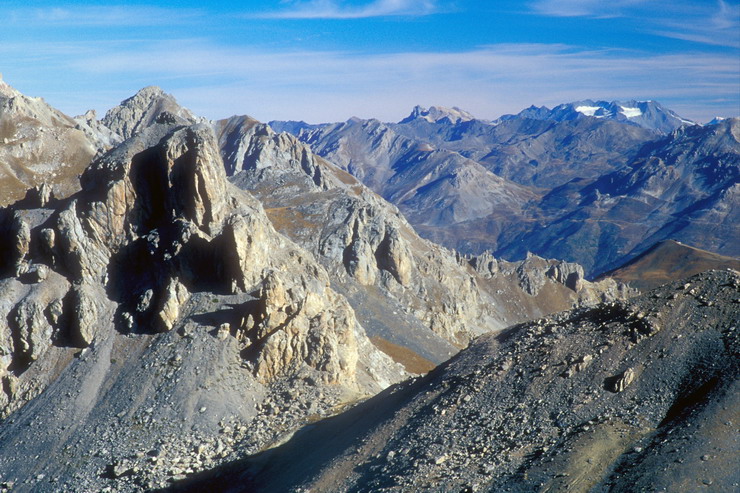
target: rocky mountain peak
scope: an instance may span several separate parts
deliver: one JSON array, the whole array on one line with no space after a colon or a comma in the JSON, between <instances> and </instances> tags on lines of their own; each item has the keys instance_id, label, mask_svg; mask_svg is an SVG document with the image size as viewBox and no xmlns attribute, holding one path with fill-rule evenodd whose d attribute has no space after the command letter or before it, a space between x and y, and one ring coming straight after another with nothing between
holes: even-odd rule
<instances>
[{"instance_id":1,"label":"rocky mountain peak","mask_svg":"<svg viewBox=\"0 0 740 493\"><path fill-rule=\"evenodd\" d=\"M133 96L123 101L117 106L108 111L102 121L105 126L125 139L129 138L162 118L166 119L168 123L186 125L204 121L195 116L191 111L179 105L173 96L164 92L159 86L149 86L140 90Z\"/></svg>"},{"instance_id":2,"label":"rocky mountain peak","mask_svg":"<svg viewBox=\"0 0 740 493\"><path fill-rule=\"evenodd\" d=\"M725 117L717 116L705 124L708 126L715 125L720 123L726 119Z\"/></svg>"},{"instance_id":3,"label":"rocky mountain peak","mask_svg":"<svg viewBox=\"0 0 740 493\"><path fill-rule=\"evenodd\" d=\"M441 106L433 106L428 109L426 109L421 106L417 105L413 109L410 115L398 123L402 124L411 122L415 120L422 119L432 123L436 123L446 119L451 123L456 124L462 122L474 120L474 116L468 112L457 107L448 108Z\"/></svg>"},{"instance_id":4,"label":"rocky mountain peak","mask_svg":"<svg viewBox=\"0 0 740 493\"><path fill-rule=\"evenodd\" d=\"M138 91L131 99L139 98L143 99L168 96L161 87L155 85L151 85L143 88Z\"/></svg>"},{"instance_id":5,"label":"rocky mountain peak","mask_svg":"<svg viewBox=\"0 0 740 493\"><path fill-rule=\"evenodd\" d=\"M5 82L0 72L0 96L8 98L16 97L21 94L11 86Z\"/></svg>"},{"instance_id":6,"label":"rocky mountain peak","mask_svg":"<svg viewBox=\"0 0 740 493\"><path fill-rule=\"evenodd\" d=\"M7 101L2 105L6 106L6 110L11 109L16 105L31 106L45 106L52 110L43 100L42 98L34 97L30 97L25 95L6 82L1 76L0 79L0 104L4 98ZM62 113L55 110L58 113Z\"/></svg>"},{"instance_id":7,"label":"rocky mountain peak","mask_svg":"<svg viewBox=\"0 0 740 493\"><path fill-rule=\"evenodd\" d=\"M505 120L520 117L542 120L569 121L588 117L600 119L612 120L637 126L665 134L683 126L697 125L692 121L684 118L656 101L639 101L635 100L623 101L608 101L587 99L579 101L561 104L552 108L532 106L524 110L517 115L506 115L500 119Z\"/></svg>"}]
</instances>

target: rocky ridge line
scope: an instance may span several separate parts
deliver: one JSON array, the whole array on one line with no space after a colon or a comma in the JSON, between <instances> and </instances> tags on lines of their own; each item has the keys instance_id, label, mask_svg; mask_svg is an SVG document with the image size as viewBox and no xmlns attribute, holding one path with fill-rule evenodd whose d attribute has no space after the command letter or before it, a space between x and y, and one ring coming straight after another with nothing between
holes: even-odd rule
<instances>
[{"instance_id":1,"label":"rocky ridge line","mask_svg":"<svg viewBox=\"0 0 740 493\"><path fill-rule=\"evenodd\" d=\"M339 491L405 491L412 488L433 491L629 491L654 489L670 491L733 490L739 486L734 461L738 445L735 419L740 368L736 357L739 346L737 322L740 318L740 272L713 271L661 287L629 302L606 303L525 323L498 334L486 334L430 374L393 387L356 408L305 431L278 449L220 468L194 482L184 483L178 491L194 491L206 481L217 491L304 491L312 489ZM323 442L322 452L308 457L300 453L307 443Z\"/></svg>"},{"instance_id":2,"label":"rocky ridge line","mask_svg":"<svg viewBox=\"0 0 740 493\"><path fill-rule=\"evenodd\" d=\"M278 229L312 252L328 269L336 274L335 282L344 285L347 292L374 289L438 335L459 347L464 347L471 338L485 332L499 329L528 317L540 306L536 314L570 308L573 303L590 303L629 295L612 281L595 284L585 281L582 269L575 264L531 261L516 263L501 262L484 256L476 261L463 258L419 237L398 210L346 173L312 153L309 148L288 134L277 134L268 126L247 118L237 117L218 123L217 129L228 172L233 173L232 181L252 193L265 204L268 215ZM543 287L543 294L537 302L530 299L537 296ZM555 300L545 307L547 295ZM519 300L524 304L525 308L515 306Z\"/></svg>"}]
</instances>

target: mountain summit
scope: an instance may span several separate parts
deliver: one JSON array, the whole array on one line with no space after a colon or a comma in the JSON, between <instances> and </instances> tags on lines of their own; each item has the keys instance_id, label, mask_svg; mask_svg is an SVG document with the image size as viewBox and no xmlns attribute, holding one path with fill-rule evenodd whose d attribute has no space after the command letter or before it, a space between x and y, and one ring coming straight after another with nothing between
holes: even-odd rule
<instances>
[{"instance_id":1,"label":"mountain summit","mask_svg":"<svg viewBox=\"0 0 740 493\"><path fill-rule=\"evenodd\" d=\"M457 107L448 108L441 106L433 106L428 109L426 109L421 106L417 105L413 109L410 115L401 121L400 124L409 123L415 120L422 119L432 123L436 123L447 119L451 123L455 124L476 119L473 115L468 112Z\"/></svg>"},{"instance_id":2,"label":"mountain summit","mask_svg":"<svg viewBox=\"0 0 740 493\"><path fill-rule=\"evenodd\" d=\"M156 122L163 123L193 124L201 121L191 111L179 105L174 97L164 92L161 88L154 86L149 86L140 90L134 95L108 111L102 121L104 125L125 139L129 138L140 131Z\"/></svg>"},{"instance_id":3,"label":"mountain summit","mask_svg":"<svg viewBox=\"0 0 740 493\"><path fill-rule=\"evenodd\" d=\"M540 120L567 121L589 117L614 120L638 126L666 134L683 126L696 124L696 122L686 119L655 101L602 101L584 100L559 105L553 108L532 106L515 115L506 115L500 120L507 120L516 117L522 117Z\"/></svg>"}]
</instances>

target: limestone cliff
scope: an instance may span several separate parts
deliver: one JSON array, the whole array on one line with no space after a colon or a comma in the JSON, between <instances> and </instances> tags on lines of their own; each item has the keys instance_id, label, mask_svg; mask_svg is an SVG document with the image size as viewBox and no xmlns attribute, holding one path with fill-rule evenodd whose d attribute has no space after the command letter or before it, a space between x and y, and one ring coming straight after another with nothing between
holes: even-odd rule
<instances>
[{"instance_id":1,"label":"limestone cliff","mask_svg":"<svg viewBox=\"0 0 740 493\"><path fill-rule=\"evenodd\" d=\"M258 201L228 183L215 136L208 125L178 126L165 122L152 124L92 163L80 179L82 190L69 198L46 203L31 199L0 211L0 378L3 382L0 400L3 416L13 413L15 423L30 419L59 424L70 432L57 435L18 434L6 426L0 432L0 471L25 475L24 455L7 453L22 440L35 444L26 449L68 447L72 456L103 442L110 452L81 466L90 487L109 468L114 476L122 474L122 460L139 447L156 447L159 440L167 440L173 448L189 446L181 435L184 426L201 425L204 444L213 443L215 423L228 421L240 428L230 436L231 443L252 431L243 445L254 451L293 431L310 416L329 413L336 406L374 393L405 375L405 371L372 345L346 299L332 289L327 271L307 252L275 231ZM42 400L36 405L23 405L37 395L81 391L80 399ZM74 466L51 456L35 463L36 470L58 471ZM168 471L156 468L137 477L157 482ZM198 457L211 465L221 457L206 447ZM123 417L152 420L142 428L130 429ZM104 427L106 436L89 433L87 426ZM153 422L165 423L177 416L178 422L154 428ZM184 363L183 353L201 353ZM75 474L70 472L64 481L75 482ZM281 409L281 419L267 418ZM194 419L210 407L208 417Z\"/></svg>"}]
</instances>

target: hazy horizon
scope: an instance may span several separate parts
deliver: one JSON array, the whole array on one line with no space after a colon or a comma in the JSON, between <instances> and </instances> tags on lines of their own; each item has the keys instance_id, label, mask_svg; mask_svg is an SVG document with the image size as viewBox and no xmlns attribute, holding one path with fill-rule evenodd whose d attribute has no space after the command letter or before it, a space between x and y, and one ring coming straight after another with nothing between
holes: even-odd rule
<instances>
[{"instance_id":1,"label":"hazy horizon","mask_svg":"<svg viewBox=\"0 0 740 493\"><path fill-rule=\"evenodd\" d=\"M68 114L80 114L90 108L103 112L147 85L158 85L195 113L213 119L244 113L261 120L302 120L312 123L344 121L354 116L395 122L406 116L415 105L459 107L482 119L491 119L535 105L550 106L578 100L655 100L694 121L705 122L716 116L740 116L740 3L736 1L677 1L618 0L606 5L595 0L561 0L503 1L484 7L467 0L394 0L354 1L318 0L226 3L214 1L158 1L111 4L107 2L35 2L33 8L17 1L5 2L5 25L0 37L1 70L7 82L29 96L39 96Z\"/></svg>"}]
</instances>

